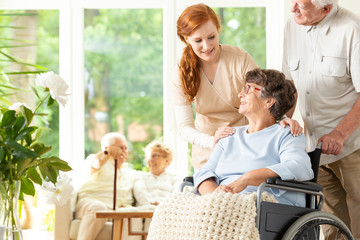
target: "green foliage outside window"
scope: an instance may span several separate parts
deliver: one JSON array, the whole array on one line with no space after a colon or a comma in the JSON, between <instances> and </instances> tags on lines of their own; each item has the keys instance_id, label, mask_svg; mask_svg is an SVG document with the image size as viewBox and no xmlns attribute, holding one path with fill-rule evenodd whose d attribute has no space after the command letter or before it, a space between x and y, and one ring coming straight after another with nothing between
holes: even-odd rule
<instances>
[{"instance_id":1,"label":"green foliage outside window","mask_svg":"<svg viewBox=\"0 0 360 240\"><path fill-rule=\"evenodd\" d=\"M266 10L263 6L256 8L220 8L214 9L221 19L220 43L237 46L247 51L255 60L259 67L266 68Z\"/></svg>"},{"instance_id":2,"label":"green foliage outside window","mask_svg":"<svg viewBox=\"0 0 360 240\"><path fill-rule=\"evenodd\" d=\"M19 71L19 65L21 66L20 70L26 72L45 71L50 70L58 73L59 65L59 14L58 10L32 10L28 11L24 10L1 10L0 25L1 25L0 32L1 37L0 42L1 47L6 46L13 46L8 48L2 48L3 53L16 58L20 58L15 54L14 56L11 50L16 48L24 52L30 52L34 50L35 54L32 58L26 59L17 59L21 62L27 64L17 64L9 61L9 57L1 54L0 63L0 72L10 72ZM39 112L47 114L47 116L36 121L41 121L43 123L35 122L36 125L43 126L43 133L40 139L41 142L45 142L53 149L45 155L59 155L59 117L58 104L56 103L49 107L45 104L40 108ZM0 76L2 83L14 86L12 82L15 77L24 84L17 84L17 89L12 91L10 95L1 94L1 92L5 92L9 93L9 90L5 88L0 88L0 92L1 106L8 107L12 101L22 101L18 97L31 91L27 87L32 85L35 74L7 74L7 76L3 75ZM22 18L33 17L32 21L22 21L22 25L18 26L13 24ZM34 34L35 38L33 42L26 39L29 29L33 29L31 34ZM16 34L20 37L14 37L14 34ZM35 50L31 49L32 46ZM17 33L14 33L15 29Z\"/></svg>"},{"instance_id":3,"label":"green foliage outside window","mask_svg":"<svg viewBox=\"0 0 360 240\"><path fill-rule=\"evenodd\" d=\"M143 149L149 142L155 138L162 136L162 130L156 132L151 126L163 126L163 97L163 34L162 9L130 9L108 10L100 10L85 10L85 67L88 74L86 81L86 134L95 129L97 121L102 121L108 124L110 131L122 131L129 140L129 159L136 169L142 169L144 156ZM133 123L141 124L146 130L149 136L141 141L130 141L129 136L129 126ZM86 138L85 150L86 154L99 151L99 143L94 141L90 136ZM104 113L104 119L92 121L90 113L93 108ZM119 117L123 119L123 127L119 125Z\"/></svg>"}]
</instances>

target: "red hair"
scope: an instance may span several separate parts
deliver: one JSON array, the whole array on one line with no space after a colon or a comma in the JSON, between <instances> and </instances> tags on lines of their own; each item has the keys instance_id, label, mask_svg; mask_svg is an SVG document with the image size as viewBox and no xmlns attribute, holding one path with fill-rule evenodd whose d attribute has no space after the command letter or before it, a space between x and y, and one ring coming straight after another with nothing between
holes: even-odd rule
<instances>
[{"instance_id":1,"label":"red hair","mask_svg":"<svg viewBox=\"0 0 360 240\"><path fill-rule=\"evenodd\" d=\"M200 60L193 50L190 44L186 43L185 37L189 36L201 25L211 20L218 30L220 29L220 22L218 17L214 11L211 8L204 4L197 4L188 7L184 10L180 16L177 21L177 34L181 41L183 41L186 45L183 52L182 57L178 66L179 68L179 76L182 88L189 101L193 101L196 95L200 85Z\"/></svg>"}]
</instances>

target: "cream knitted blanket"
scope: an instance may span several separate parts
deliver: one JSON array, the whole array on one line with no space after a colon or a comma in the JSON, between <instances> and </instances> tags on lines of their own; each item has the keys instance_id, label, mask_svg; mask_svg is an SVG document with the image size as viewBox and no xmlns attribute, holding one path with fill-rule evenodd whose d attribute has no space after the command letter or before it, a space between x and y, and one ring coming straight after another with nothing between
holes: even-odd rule
<instances>
[{"instance_id":1,"label":"cream knitted blanket","mask_svg":"<svg viewBox=\"0 0 360 240\"><path fill-rule=\"evenodd\" d=\"M176 193L156 207L149 230L148 240L206 240L210 239L223 240L233 239L244 240L260 239L258 230L255 225L256 211L256 193L246 194L214 193L201 196L190 193ZM265 192L262 197L263 201L276 202L275 198Z\"/></svg>"}]
</instances>

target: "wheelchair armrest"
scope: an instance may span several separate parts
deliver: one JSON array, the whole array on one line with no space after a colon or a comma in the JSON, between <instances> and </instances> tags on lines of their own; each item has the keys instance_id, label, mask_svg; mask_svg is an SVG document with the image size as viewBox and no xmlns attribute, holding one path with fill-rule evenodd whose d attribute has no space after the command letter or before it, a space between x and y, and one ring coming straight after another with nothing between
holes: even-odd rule
<instances>
[{"instance_id":1,"label":"wheelchair armrest","mask_svg":"<svg viewBox=\"0 0 360 240\"><path fill-rule=\"evenodd\" d=\"M194 186L194 181L193 176L188 176L184 178L182 183L180 184L179 189L180 192L184 192L183 191L186 186L190 186L190 187Z\"/></svg>"},{"instance_id":2,"label":"wheelchair armrest","mask_svg":"<svg viewBox=\"0 0 360 240\"><path fill-rule=\"evenodd\" d=\"M284 186L294 188L312 191L316 191L318 192L322 191L322 187L318 184L310 181L305 181L287 180L282 180L278 177L273 177L275 178L268 178L266 181L266 183L280 186Z\"/></svg>"},{"instance_id":3,"label":"wheelchair armrest","mask_svg":"<svg viewBox=\"0 0 360 240\"><path fill-rule=\"evenodd\" d=\"M187 182L194 183L194 181L193 176L188 176L184 178L183 181L183 182Z\"/></svg>"}]
</instances>

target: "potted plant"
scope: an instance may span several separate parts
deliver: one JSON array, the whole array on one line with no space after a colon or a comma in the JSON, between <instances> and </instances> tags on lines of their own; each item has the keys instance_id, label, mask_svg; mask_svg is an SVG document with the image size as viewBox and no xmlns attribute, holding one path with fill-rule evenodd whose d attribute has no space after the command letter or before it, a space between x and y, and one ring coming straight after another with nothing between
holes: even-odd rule
<instances>
[{"instance_id":1,"label":"potted plant","mask_svg":"<svg viewBox=\"0 0 360 240\"><path fill-rule=\"evenodd\" d=\"M59 175L59 171L70 171L71 168L66 161L62 160L56 156L45 156L43 155L51 150L51 146L47 146L39 141L42 129L33 124L33 118L43 115L37 112L40 106L46 102L49 106L56 101L64 107L68 96L67 92L68 86L60 76L51 72L38 74L35 80L36 84L42 87L47 95L42 97L34 88L35 95L39 98L39 103L33 111L23 103L16 103L9 107L0 109L0 239L22 239L21 230L17 213L17 198L23 201L23 195L25 194L34 196L36 190L34 184L42 185L44 181L56 184Z\"/></svg>"}]
</instances>

